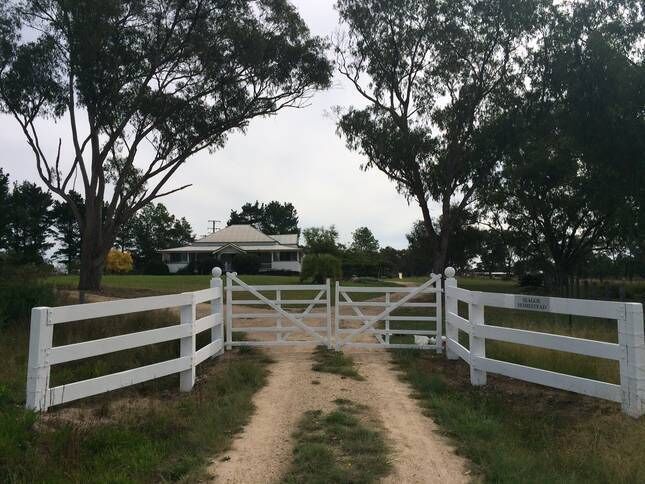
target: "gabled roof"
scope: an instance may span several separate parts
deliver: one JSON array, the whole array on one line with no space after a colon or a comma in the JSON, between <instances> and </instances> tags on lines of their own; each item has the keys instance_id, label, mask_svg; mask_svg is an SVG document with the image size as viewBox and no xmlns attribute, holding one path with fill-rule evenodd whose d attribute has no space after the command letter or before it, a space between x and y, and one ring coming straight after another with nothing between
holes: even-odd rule
<instances>
[{"instance_id":1,"label":"gabled roof","mask_svg":"<svg viewBox=\"0 0 645 484\"><path fill-rule=\"evenodd\" d=\"M226 249L233 249L238 252L241 253L245 253L246 251L239 246L235 244L231 243L227 243L215 248L217 247L211 247L213 250L213 254L220 252Z\"/></svg>"},{"instance_id":2,"label":"gabled roof","mask_svg":"<svg viewBox=\"0 0 645 484\"><path fill-rule=\"evenodd\" d=\"M275 242L275 240L262 232L251 225L230 225L215 232L196 241L196 243L231 243L260 242Z\"/></svg>"}]
</instances>

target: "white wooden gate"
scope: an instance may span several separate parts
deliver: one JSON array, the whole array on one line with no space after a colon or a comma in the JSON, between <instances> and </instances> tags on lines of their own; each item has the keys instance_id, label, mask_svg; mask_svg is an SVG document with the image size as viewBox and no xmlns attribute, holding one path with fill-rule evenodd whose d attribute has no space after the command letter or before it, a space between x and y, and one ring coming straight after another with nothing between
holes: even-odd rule
<instances>
[{"instance_id":1,"label":"white wooden gate","mask_svg":"<svg viewBox=\"0 0 645 484\"><path fill-rule=\"evenodd\" d=\"M335 298L335 349L345 347L374 348L382 347L393 348L435 349L438 353L442 352L442 317L441 276L432 274L429 280L417 287L364 287L342 286L336 283ZM429 315L418 315L392 314L399 310L405 312L405 308L427 308ZM429 341L416 341L392 342L391 336L405 335L409 340L412 336L418 336ZM382 296L365 300L354 300L349 296L353 293L365 296L368 293ZM411 301L421 297L423 301Z\"/></svg>"},{"instance_id":2,"label":"white wooden gate","mask_svg":"<svg viewBox=\"0 0 645 484\"><path fill-rule=\"evenodd\" d=\"M330 288L330 281L320 285L249 285L238 278L236 273L227 273L226 290L226 327L227 331L226 344L228 349L235 346L284 346L319 345L332 346L332 334ZM259 312L248 312L233 310L237 306L258 307ZM243 293L244 299L235 299L235 293ZM266 293L270 293L274 298L270 298Z\"/></svg>"}]
</instances>

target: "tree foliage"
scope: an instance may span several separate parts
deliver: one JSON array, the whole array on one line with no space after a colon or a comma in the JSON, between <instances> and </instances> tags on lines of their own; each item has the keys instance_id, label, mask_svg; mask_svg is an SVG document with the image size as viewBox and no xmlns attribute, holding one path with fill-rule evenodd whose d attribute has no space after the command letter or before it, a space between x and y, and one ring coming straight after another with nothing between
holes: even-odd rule
<instances>
[{"instance_id":1,"label":"tree foliage","mask_svg":"<svg viewBox=\"0 0 645 484\"><path fill-rule=\"evenodd\" d=\"M54 259L61 261L66 265L68 272L71 272L78 264L80 260L81 244L81 230L78 221L69 205L63 201L55 200L53 206L52 213L54 232L54 239L57 244L57 248L53 255ZM76 205L82 208L84 203L81 195L76 192L72 192L68 195L74 200Z\"/></svg>"},{"instance_id":2,"label":"tree foliage","mask_svg":"<svg viewBox=\"0 0 645 484\"><path fill-rule=\"evenodd\" d=\"M479 187L483 186L491 174L496 160L488 154L489 125L506 107L507 98L521 85L520 70L522 55L535 21L540 0L400 0L385 2L378 0L339 0L336 5L345 30L335 44L339 71L368 103L366 107L352 107L340 113L337 132L345 137L348 148L366 155L365 169L378 168L394 181L401 192L418 203L421 209L434 270L439 273L446 263L451 237L463 222L463 215ZM441 217L432 217L429 207L430 200L441 205Z\"/></svg>"},{"instance_id":3,"label":"tree foliage","mask_svg":"<svg viewBox=\"0 0 645 484\"><path fill-rule=\"evenodd\" d=\"M304 230L303 234L305 245L305 250L309 253L323 254L322 253L334 255L338 254L340 249L338 242L339 234L334 225L332 225L327 228L323 226L319 227L311 227Z\"/></svg>"},{"instance_id":4,"label":"tree foliage","mask_svg":"<svg viewBox=\"0 0 645 484\"><path fill-rule=\"evenodd\" d=\"M643 41L643 12L635 2L627 1L597 2L555 5L548 11L524 69L527 82L515 101L515 106L499 123L499 136L493 139L501 161L496 185L488 186L481 194L481 199L488 201L496 217L515 234L519 254L536 268L549 273L557 284L563 285L584 266L595 251L611 249L622 237L643 239L645 235L637 221L643 209L645 173L645 66L642 55L635 50Z\"/></svg>"},{"instance_id":5,"label":"tree foliage","mask_svg":"<svg viewBox=\"0 0 645 484\"><path fill-rule=\"evenodd\" d=\"M298 215L296 210L292 203L286 202L282 203L277 201L272 201L267 204L257 202L253 203L246 203L241 207L240 211L231 210L231 213L227 225L242 224L252 225L266 234L271 235L301 233L298 224Z\"/></svg>"},{"instance_id":6,"label":"tree foliage","mask_svg":"<svg viewBox=\"0 0 645 484\"><path fill-rule=\"evenodd\" d=\"M147 266L161 261L159 250L188 245L194 240L191 226L185 218L178 218L171 214L163 204L151 203L142 209L125 227L125 231L119 239L123 251L124 247L133 253L136 269L146 271Z\"/></svg>"},{"instance_id":7,"label":"tree foliage","mask_svg":"<svg viewBox=\"0 0 645 484\"><path fill-rule=\"evenodd\" d=\"M44 262L44 255L53 245L50 238L52 234L52 196L33 183L25 181L19 184L14 182L9 205L9 231L7 247L13 259L18 263L27 263L40 264Z\"/></svg>"},{"instance_id":8,"label":"tree foliage","mask_svg":"<svg viewBox=\"0 0 645 484\"><path fill-rule=\"evenodd\" d=\"M98 289L107 253L113 245L120 227L151 201L185 187L169 187L172 177L190 156L202 150L222 148L230 132L245 129L252 118L272 115L285 107L300 107L313 90L328 86L332 69L324 54L324 42L311 34L293 6L285 0L187 0L178 2L169 0L136 1L112 0L63 1L9 0L0 7L0 109L14 117L34 155L39 175L50 190L70 204L83 233L80 288ZM41 141L39 118L60 119L70 124L70 136L51 152ZM68 194L77 174L83 186L83 211Z\"/></svg>"},{"instance_id":9,"label":"tree foliage","mask_svg":"<svg viewBox=\"0 0 645 484\"><path fill-rule=\"evenodd\" d=\"M368 227L358 227L352 234L352 242L350 246L351 250L361 253L372 254L379 252L379 242Z\"/></svg>"}]
</instances>

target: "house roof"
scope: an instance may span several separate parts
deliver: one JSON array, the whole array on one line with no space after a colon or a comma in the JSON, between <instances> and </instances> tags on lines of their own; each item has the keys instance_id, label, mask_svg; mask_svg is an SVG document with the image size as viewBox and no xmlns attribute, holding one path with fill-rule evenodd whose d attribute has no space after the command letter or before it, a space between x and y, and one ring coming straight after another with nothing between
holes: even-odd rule
<instances>
[{"instance_id":1,"label":"house roof","mask_svg":"<svg viewBox=\"0 0 645 484\"><path fill-rule=\"evenodd\" d=\"M262 232L251 225L230 225L198 240L194 243L233 243L256 242L275 242L275 240Z\"/></svg>"},{"instance_id":2,"label":"house roof","mask_svg":"<svg viewBox=\"0 0 645 484\"><path fill-rule=\"evenodd\" d=\"M291 251L298 250L298 234L289 234L267 235L262 232L251 225L231 225L195 241L194 243L186 246L160 250L159 252L176 253L188 252L193 253L214 253L218 252L226 247L231 247L241 251Z\"/></svg>"},{"instance_id":3,"label":"house roof","mask_svg":"<svg viewBox=\"0 0 645 484\"><path fill-rule=\"evenodd\" d=\"M248 245L238 246L235 244L226 244L204 245L195 244L187 246L159 250L159 252L170 253L181 253L185 252L194 253L216 253L226 247L233 247L241 251L248 252L294 251L300 250L299 247L282 245L277 243L273 245Z\"/></svg>"},{"instance_id":4,"label":"house roof","mask_svg":"<svg viewBox=\"0 0 645 484\"><path fill-rule=\"evenodd\" d=\"M296 232L295 234L281 234L271 235L270 237L277 241L281 244L290 245L297 245L299 236Z\"/></svg>"}]
</instances>

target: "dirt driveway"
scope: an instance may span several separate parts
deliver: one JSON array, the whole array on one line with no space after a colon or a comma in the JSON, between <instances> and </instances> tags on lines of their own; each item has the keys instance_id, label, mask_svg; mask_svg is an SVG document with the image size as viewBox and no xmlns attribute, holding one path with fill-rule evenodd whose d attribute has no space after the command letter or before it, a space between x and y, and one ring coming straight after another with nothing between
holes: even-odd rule
<instances>
[{"instance_id":1,"label":"dirt driveway","mask_svg":"<svg viewBox=\"0 0 645 484\"><path fill-rule=\"evenodd\" d=\"M215 458L208 471L217 483L267 483L279 481L292 459L292 434L304 411L319 409L327 411L333 409L335 399L345 398L367 406L382 422L393 451L392 459L393 471L383 482L400 483L426 483L431 482L462 483L470 480L466 461L456 454L446 439L438 434L436 424L422 413L416 402L410 397L411 389L399 379L389 360L388 352L381 350L351 352L365 381L345 379L337 375L312 371L311 351L306 349L280 349L267 351L276 361L272 366L268 384L253 398L257 409L249 424L235 440L230 451Z\"/></svg>"}]
</instances>

